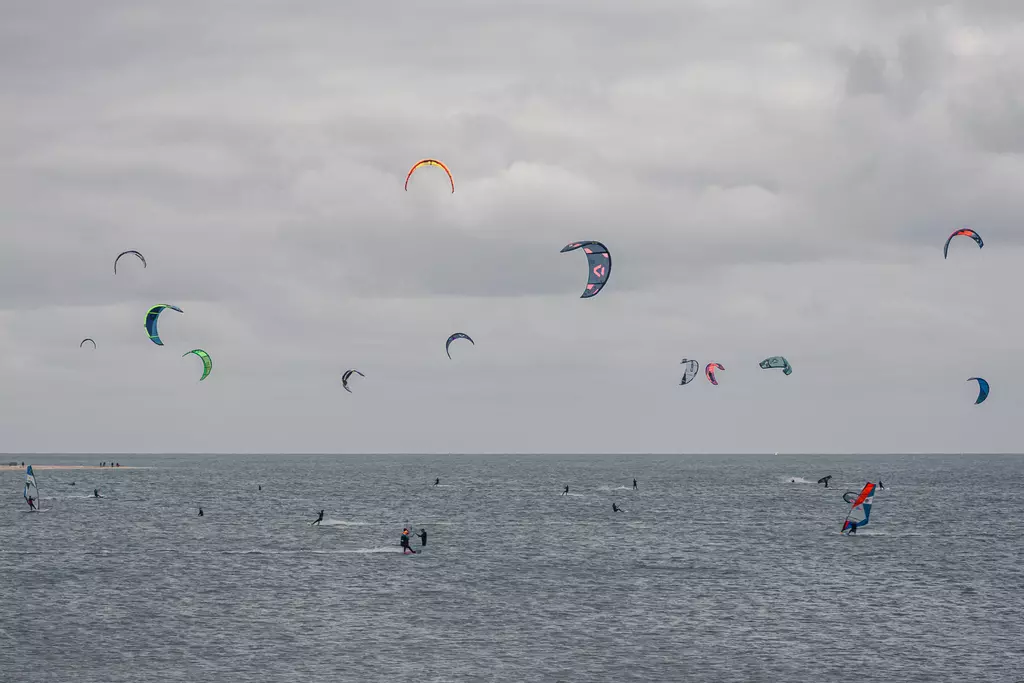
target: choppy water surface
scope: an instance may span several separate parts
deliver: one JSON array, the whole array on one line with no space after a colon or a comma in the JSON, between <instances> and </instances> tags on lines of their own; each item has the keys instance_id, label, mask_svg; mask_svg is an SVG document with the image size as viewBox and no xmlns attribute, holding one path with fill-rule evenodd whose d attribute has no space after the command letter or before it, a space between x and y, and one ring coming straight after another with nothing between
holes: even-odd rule
<instances>
[{"instance_id":1,"label":"choppy water surface","mask_svg":"<svg viewBox=\"0 0 1024 683\"><path fill-rule=\"evenodd\" d=\"M36 471L48 513L22 514L21 472L0 472L0 617L0 679L118 683L161 681L394 681L407 675L423 681L843 681L861 677L877 681L1024 680L1022 545L1023 457L875 456L677 457L655 456L358 456L117 456L133 470ZM871 524L854 538L837 534L846 512L841 493L880 477L887 488L877 494ZM429 532L424 554L402 557L397 539L405 522ZM83 463L83 457L36 457L32 463ZM834 490L809 483L832 473ZM308 525L322 507L327 512L321 529ZM86 498L97 485L107 499Z\"/></svg>"}]
</instances>

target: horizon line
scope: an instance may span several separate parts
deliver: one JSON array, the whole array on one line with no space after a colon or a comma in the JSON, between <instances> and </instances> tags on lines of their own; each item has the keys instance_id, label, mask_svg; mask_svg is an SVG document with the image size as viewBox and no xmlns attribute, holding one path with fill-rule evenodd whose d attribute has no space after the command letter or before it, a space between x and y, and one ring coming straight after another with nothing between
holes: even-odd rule
<instances>
[{"instance_id":1,"label":"horizon line","mask_svg":"<svg viewBox=\"0 0 1024 683\"><path fill-rule=\"evenodd\" d=\"M840 451L820 452L720 452L711 453L653 452L648 451L584 453L572 452L496 452L350 452L248 452L192 451L143 452L116 451L112 452L18 452L0 453L0 459L7 457L33 457L64 456L68 457L121 456L155 457L166 456L282 456L286 457L301 456L335 456L339 457L356 456L589 456L594 457L617 456L765 456L769 457L784 456L864 456L951 455L1022 456L1022 452L935 452L930 451L916 452L844 452Z\"/></svg>"}]
</instances>

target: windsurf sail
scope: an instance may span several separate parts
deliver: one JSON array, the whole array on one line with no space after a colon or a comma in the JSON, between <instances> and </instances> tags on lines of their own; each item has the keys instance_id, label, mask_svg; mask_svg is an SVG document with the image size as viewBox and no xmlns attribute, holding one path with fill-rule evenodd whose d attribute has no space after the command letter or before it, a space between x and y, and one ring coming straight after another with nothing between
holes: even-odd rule
<instances>
[{"instance_id":1,"label":"windsurf sail","mask_svg":"<svg viewBox=\"0 0 1024 683\"><path fill-rule=\"evenodd\" d=\"M36 509L38 509L40 500L39 493L33 470L32 465L28 465L27 467L24 487L23 492L24 499L28 502L29 498L32 498Z\"/></svg>"},{"instance_id":2,"label":"windsurf sail","mask_svg":"<svg viewBox=\"0 0 1024 683\"><path fill-rule=\"evenodd\" d=\"M876 486L873 482L868 482L851 504L851 508L843 525L842 532L847 532L855 523L857 530L868 524L870 516L873 500L873 496ZM863 514L863 519L859 520L850 520L856 510L860 510Z\"/></svg>"}]
</instances>

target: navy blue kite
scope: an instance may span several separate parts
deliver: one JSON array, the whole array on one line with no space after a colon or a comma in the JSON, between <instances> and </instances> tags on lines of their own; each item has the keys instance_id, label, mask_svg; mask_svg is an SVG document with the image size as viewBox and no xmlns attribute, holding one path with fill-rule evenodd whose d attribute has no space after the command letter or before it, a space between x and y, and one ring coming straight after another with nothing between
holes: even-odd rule
<instances>
[{"instance_id":1,"label":"navy blue kite","mask_svg":"<svg viewBox=\"0 0 1024 683\"><path fill-rule=\"evenodd\" d=\"M475 342L465 333L458 332L453 334L447 339L446 344L446 353L451 360L449 347L455 340L460 339L465 339L475 346Z\"/></svg>"},{"instance_id":2,"label":"navy blue kite","mask_svg":"<svg viewBox=\"0 0 1024 683\"><path fill-rule=\"evenodd\" d=\"M582 248L587 255L588 263L588 282L581 298L589 298L595 296L603 289L609 278L612 265L610 253L603 243L595 241L584 241L571 243L561 249L560 254Z\"/></svg>"}]
</instances>

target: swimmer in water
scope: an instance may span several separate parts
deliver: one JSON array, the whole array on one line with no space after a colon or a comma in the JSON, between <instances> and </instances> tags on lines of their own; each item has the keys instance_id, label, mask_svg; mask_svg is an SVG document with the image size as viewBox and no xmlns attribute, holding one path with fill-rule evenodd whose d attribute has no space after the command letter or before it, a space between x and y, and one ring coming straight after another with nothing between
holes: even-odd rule
<instances>
[{"instance_id":1,"label":"swimmer in water","mask_svg":"<svg viewBox=\"0 0 1024 683\"><path fill-rule=\"evenodd\" d=\"M320 525L323 519L324 511L325 510L321 510L318 517L315 521L310 524L312 525Z\"/></svg>"},{"instance_id":2,"label":"swimmer in water","mask_svg":"<svg viewBox=\"0 0 1024 683\"><path fill-rule=\"evenodd\" d=\"M567 485L566 484L564 490L561 495L564 496L568 494L569 490L569 486Z\"/></svg>"}]
</instances>

